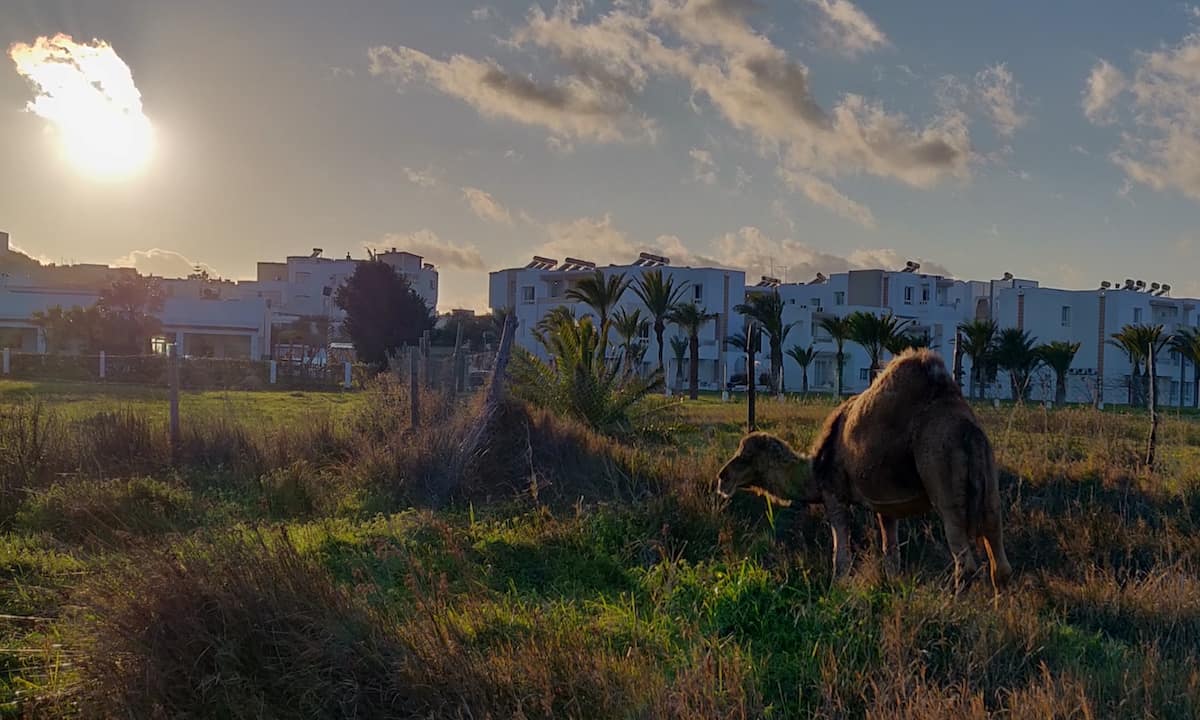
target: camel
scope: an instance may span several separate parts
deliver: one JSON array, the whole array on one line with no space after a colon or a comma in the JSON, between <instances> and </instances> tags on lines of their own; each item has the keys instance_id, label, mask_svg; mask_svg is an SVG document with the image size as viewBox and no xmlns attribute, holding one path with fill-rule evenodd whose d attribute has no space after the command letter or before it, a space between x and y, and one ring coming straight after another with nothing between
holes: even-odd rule
<instances>
[{"instance_id":1,"label":"camel","mask_svg":"<svg viewBox=\"0 0 1200 720\"><path fill-rule=\"evenodd\" d=\"M736 453L719 471L717 492L727 499L740 490L766 495L779 504L823 504L833 535L833 577L842 576L850 564L848 506L863 506L875 513L881 531L885 568L891 573L898 569L897 520L937 509L954 559L954 585L958 592L978 571L970 540L982 541L988 555L993 589L1000 590L1013 573L1003 547L1001 502L992 447L982 427L938 354L925 349L907 351L895 357L867 390L844 401L829 415L806 457L778 438L762 431L744 436Z\"/></svg>"}]
</instances>

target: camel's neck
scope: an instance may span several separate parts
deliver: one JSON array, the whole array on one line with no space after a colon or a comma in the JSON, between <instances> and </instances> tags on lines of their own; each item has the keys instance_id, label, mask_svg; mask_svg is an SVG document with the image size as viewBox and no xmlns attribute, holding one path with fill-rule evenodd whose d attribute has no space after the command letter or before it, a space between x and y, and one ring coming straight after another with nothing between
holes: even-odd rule
<instances>
[{"instance_id":1,"label":"camel's neck","mask_svg":"<svg viewBox=\"0 0 1200 720\"><path fill-rule=\"evenodd\" d=\"M784 486L780 488L781 493L786 497L798 502L814 502L811 498L812 491L809 467L807 459L799 459L788 466L783 480Z\"/></svg>"}]
</instances>

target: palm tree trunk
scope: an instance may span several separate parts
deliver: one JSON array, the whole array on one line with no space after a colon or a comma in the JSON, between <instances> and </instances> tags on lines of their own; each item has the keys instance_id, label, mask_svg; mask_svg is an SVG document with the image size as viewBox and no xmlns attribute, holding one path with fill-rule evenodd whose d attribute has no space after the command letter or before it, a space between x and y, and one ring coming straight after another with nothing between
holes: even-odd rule
<instances>
[{"instance_id":1,"label":"palm tree trunk","mask_svg":"<svg viewBox=\"0 0 1200 720\"><path fill-rule=\"evenodd\" d=\"M809 386L808 377L807 366L802 366L802 394L807 395L809 391Z\"/></svg>"},{"instance_id":2,"label":"palm tree trunk","mask_svg":"<svg viewBox=\"0 0 1200 720\"><path fill-rule=\"evenodd\" d=\"M665 330L665 324L660 318L656 318L654 328L657 345L657 356L659 371L663 374L665 382L666 370L664 360L663 334Z\"/></svg>"},{"instance_id":3,"label":"palm tree trunk","mask_svg":"<svg viewBox=\"0 0 1200 720\"><path fill-rule=\"evenodd\" d=\"M773 340L771 346L772 384L773 393L777 395L783 392L782 382L783 360L783 355L782 344Z\"/></svg>"},{"instance_id":4,"label":"palm tree trunk","mask_svg":"<svg viewBox=\"0 0 1200 720\"><path fill-rule=\"evenodd\" d=\"M843 351L840 348L836 356L836 374L835 387L836 396L840 399L843 393L843 378L844 364L845 360Z\"/></svg>"},{"instance_id":5,"label":"palm tree trunk","mask_svg":"<svg viewBox=\"0 0 1200 720\"><path fill-rule=\"evenodd\" d=\"M1060 407L1066 404L1066 394L1067 390L1066 385L1066 378L1065 374L1058 374L1057 379L1055 404Z\"/></svg>"},{"instance_id":6,"label":"palm tree trunk","mask_svg":"<svg viewBox=\"0 0 1200 720\"><path fill-rule=\"evenodd\" d=\"M699 336L694 334L690 338L690 349L691 358L689 372L689 382L690 386L689 391L689 395L690 399L694 400L698 399L699 363L698 353L699 347Z\"/></svg>"},{"instance_id":7,"label":"palm tree trunk","mask_svg":"<svg viewBox=\"0 0 1200 720\"><path fill-rule=\"evenodd\" d=\"M1193 361L1193 404L1193 408L1200 408L1200 361Z\"/></svg>"}]
</instances>

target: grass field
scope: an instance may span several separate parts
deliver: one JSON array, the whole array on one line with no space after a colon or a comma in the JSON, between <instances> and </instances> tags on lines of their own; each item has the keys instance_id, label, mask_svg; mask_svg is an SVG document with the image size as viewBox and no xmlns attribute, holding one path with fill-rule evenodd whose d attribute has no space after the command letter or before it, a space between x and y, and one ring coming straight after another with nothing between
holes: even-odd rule
<instances>
[{"instance_id":1,"label":"grass field","mask_svg":"<svg viewBox=\"0 0 1200 720\"><path fill-rule=\"evenodd\" d=\"M754 496L721 503L711 481L742 435L745 405L675 401L634 438L615 441L539 411L512 406L500 420L500 435L447 503L438 499L475 408L425 396L423 427L410 430L403 389L382 386L358 394L238 392L184 394L182 446L172 449L165 440L165 396L157 391L0 382L0 704L12 716L62 717L771 718L1196 717L1200 710L1200 422L1168 414L1161 429L1162 461L1153 473L1141 468L1146 418L1084 409L979 408L1001 462L1007 544L1016 575L1013 587L996 597L983 582L956 600L946 592L949 559L935 515L901 524L903 575L891 581L882 574L876 528L864 511L856 514L855 565L849 579L831 582L829 532L818 510L767 507ZM806 446L831 406L827 401L761 400L759 425Z\"/></svg>"}]
</instances>

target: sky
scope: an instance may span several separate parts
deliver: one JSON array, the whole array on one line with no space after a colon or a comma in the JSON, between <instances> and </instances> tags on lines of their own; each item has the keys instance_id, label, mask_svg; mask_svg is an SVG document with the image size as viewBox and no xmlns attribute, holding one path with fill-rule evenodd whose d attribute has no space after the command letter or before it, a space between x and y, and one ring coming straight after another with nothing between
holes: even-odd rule
<instances>
[{"instance_id":1,"label":"sky","mask_svg":"<svg viewBox=\"0 0 1200 720\"><path fill-rule=\"evenodd\" d=\"M442 275L440 309L487 306L485 272L525 264L533 254L628 263L642 250L668 255L674 264L719 264L796 281L857 267L901 267L911 258L927 270L980 280L1009 272L1058 287L1087 288L1129 277L1172 284L1176 294L1199 295L1200 212L1200 9L1184 3L1065 0L1056 3L852 0L618 0L607 2L476 0L0 0L0 200L0 227L29 255L54 262L119 262L162 274L184 274L197 263L226 278L253 278L256 262L323 249L327 256L365 256L365 248L408 248L438 265Z\"/></svg>"}]
</instances>

